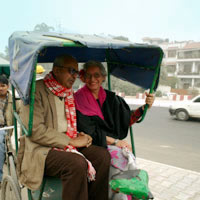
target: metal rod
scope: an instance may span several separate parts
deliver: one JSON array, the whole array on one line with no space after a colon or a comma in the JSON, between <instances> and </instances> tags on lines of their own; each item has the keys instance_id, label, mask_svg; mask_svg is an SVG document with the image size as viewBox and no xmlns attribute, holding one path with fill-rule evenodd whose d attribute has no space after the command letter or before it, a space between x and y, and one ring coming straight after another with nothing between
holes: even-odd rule
<instances>
[{"instance_id":1,"label":"metal rod","mask_svg":"<svg viewBox=\"0 0 200 200\"><path fill-rule=\"evenodd\" d=\"M18 134L17 125L17 121L14 115L13 116L13 122L15 129L14 127L15 141L16 153L17 155L18 149ZM16 106L15 93L15 89L13 85L12 86L12 93L13 107L13 113L16 113Z\"/></svg>"},{"instance_id":2,"label":"metal rod","mask_svg":"<svg viewBox=\"0 0 200 200\"><path fill-rule=\"evenodd\" d=\"M36 71L37 61L36 59L35 64L33 75L31 86L30 99L29 116L28 131L28 132L27 136L31 136L32 135L33 119L34 105L35 97L36 81Z\"/></svg>"}]
</instances>

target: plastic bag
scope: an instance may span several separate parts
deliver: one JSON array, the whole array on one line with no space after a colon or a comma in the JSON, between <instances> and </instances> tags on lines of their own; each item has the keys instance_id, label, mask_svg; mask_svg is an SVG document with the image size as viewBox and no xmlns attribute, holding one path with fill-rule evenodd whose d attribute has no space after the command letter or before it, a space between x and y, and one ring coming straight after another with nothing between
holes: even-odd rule
<instances>
[{"instance_id":1,"label":"plastic bag","mask_svg":"<svg viewBox=\"0 0 200 200\"><path fill-rule=\"evenodd\" d=\"M146 171L145 170L141 170L137 169L135 170L133 170L125 171L113 176L111 181L109 183L111 187L114 191L120 192L128 195L132 195L133 198L138 199L145 199L153 198L153 197L148 187L148 175Z\"/></svg>"}]
</instances>

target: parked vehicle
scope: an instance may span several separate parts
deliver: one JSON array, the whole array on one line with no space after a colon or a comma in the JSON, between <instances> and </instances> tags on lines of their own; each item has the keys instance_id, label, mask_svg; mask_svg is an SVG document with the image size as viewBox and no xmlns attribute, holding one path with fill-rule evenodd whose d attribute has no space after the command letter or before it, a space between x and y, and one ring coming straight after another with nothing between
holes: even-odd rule
<instances>
[{"instance_id":1,"label":"parked vehicle","mask_svg":"<svg viewBox=\"0 0 200 200\"><path fill-rule=\"evenodd\" d=\"M178 120L186 121L187 120L191 117L198 118L200 118L200 95L199 95L190 100L178 102L175 104L170 106L169 108L169 112L171 116L173 116L175 115Z\"/></svg>"}]
</instances>

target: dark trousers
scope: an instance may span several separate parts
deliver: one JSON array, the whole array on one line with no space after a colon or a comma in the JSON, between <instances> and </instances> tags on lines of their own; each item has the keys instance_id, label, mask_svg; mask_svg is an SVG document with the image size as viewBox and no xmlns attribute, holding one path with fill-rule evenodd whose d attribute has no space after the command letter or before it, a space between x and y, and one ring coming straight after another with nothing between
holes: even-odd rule
<instances>
[{"instance_id":1,"label":"dark trousers","mask_svg":"<svg viewBox=\"0 0 200 200\"><path fill-rule=\"evenodd\" d=\"M96 171L96 180L88 183L87 174L87 168L88 168L86 160L81 156L77 154L69 152L52 150L48 153L45 164L45 175L50 176L55 176L60 178L63 186L62 197L63 200L108 200L108 184L110 161L110 156L109 152L104 148L93 145L87 148L83 148L79 150L92 164Z\"/></svg>"}]
</instances>

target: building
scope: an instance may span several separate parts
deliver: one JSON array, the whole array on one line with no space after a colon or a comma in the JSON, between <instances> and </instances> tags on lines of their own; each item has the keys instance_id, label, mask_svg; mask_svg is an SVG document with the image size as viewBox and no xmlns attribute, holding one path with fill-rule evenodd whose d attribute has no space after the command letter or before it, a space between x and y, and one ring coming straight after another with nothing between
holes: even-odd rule
<instances>
[{"instance_id":1,"label":"building","mask_svg":"<svg viewBox=\"0 0 200 200\"><path fill-rule=\"evenodd\" d=\"M200 87L200 42L189 41L177 42L169 43L167 39L163 40L159 38L147 38L147 37L142 40L150 44L156 44L160 46L162 48L164 52L163 67L166 67L166 69L168 77L177 77L178 79L178 83L175 88L184 89L199 89Z\"/></svg>"},{"instance_id":2,"label":"building","mask_svg":"<svg viewBox=\"0 0 200 200\"><path fill-rule=\"evenodd\" d=\"M187 89L188 88L200 88L200 42L190 42L192 43L187 43L183 48L178 50L177 53L176 73L176 75L180 80L180 87L183 88Z\"/></svg>"}]
</instances>

